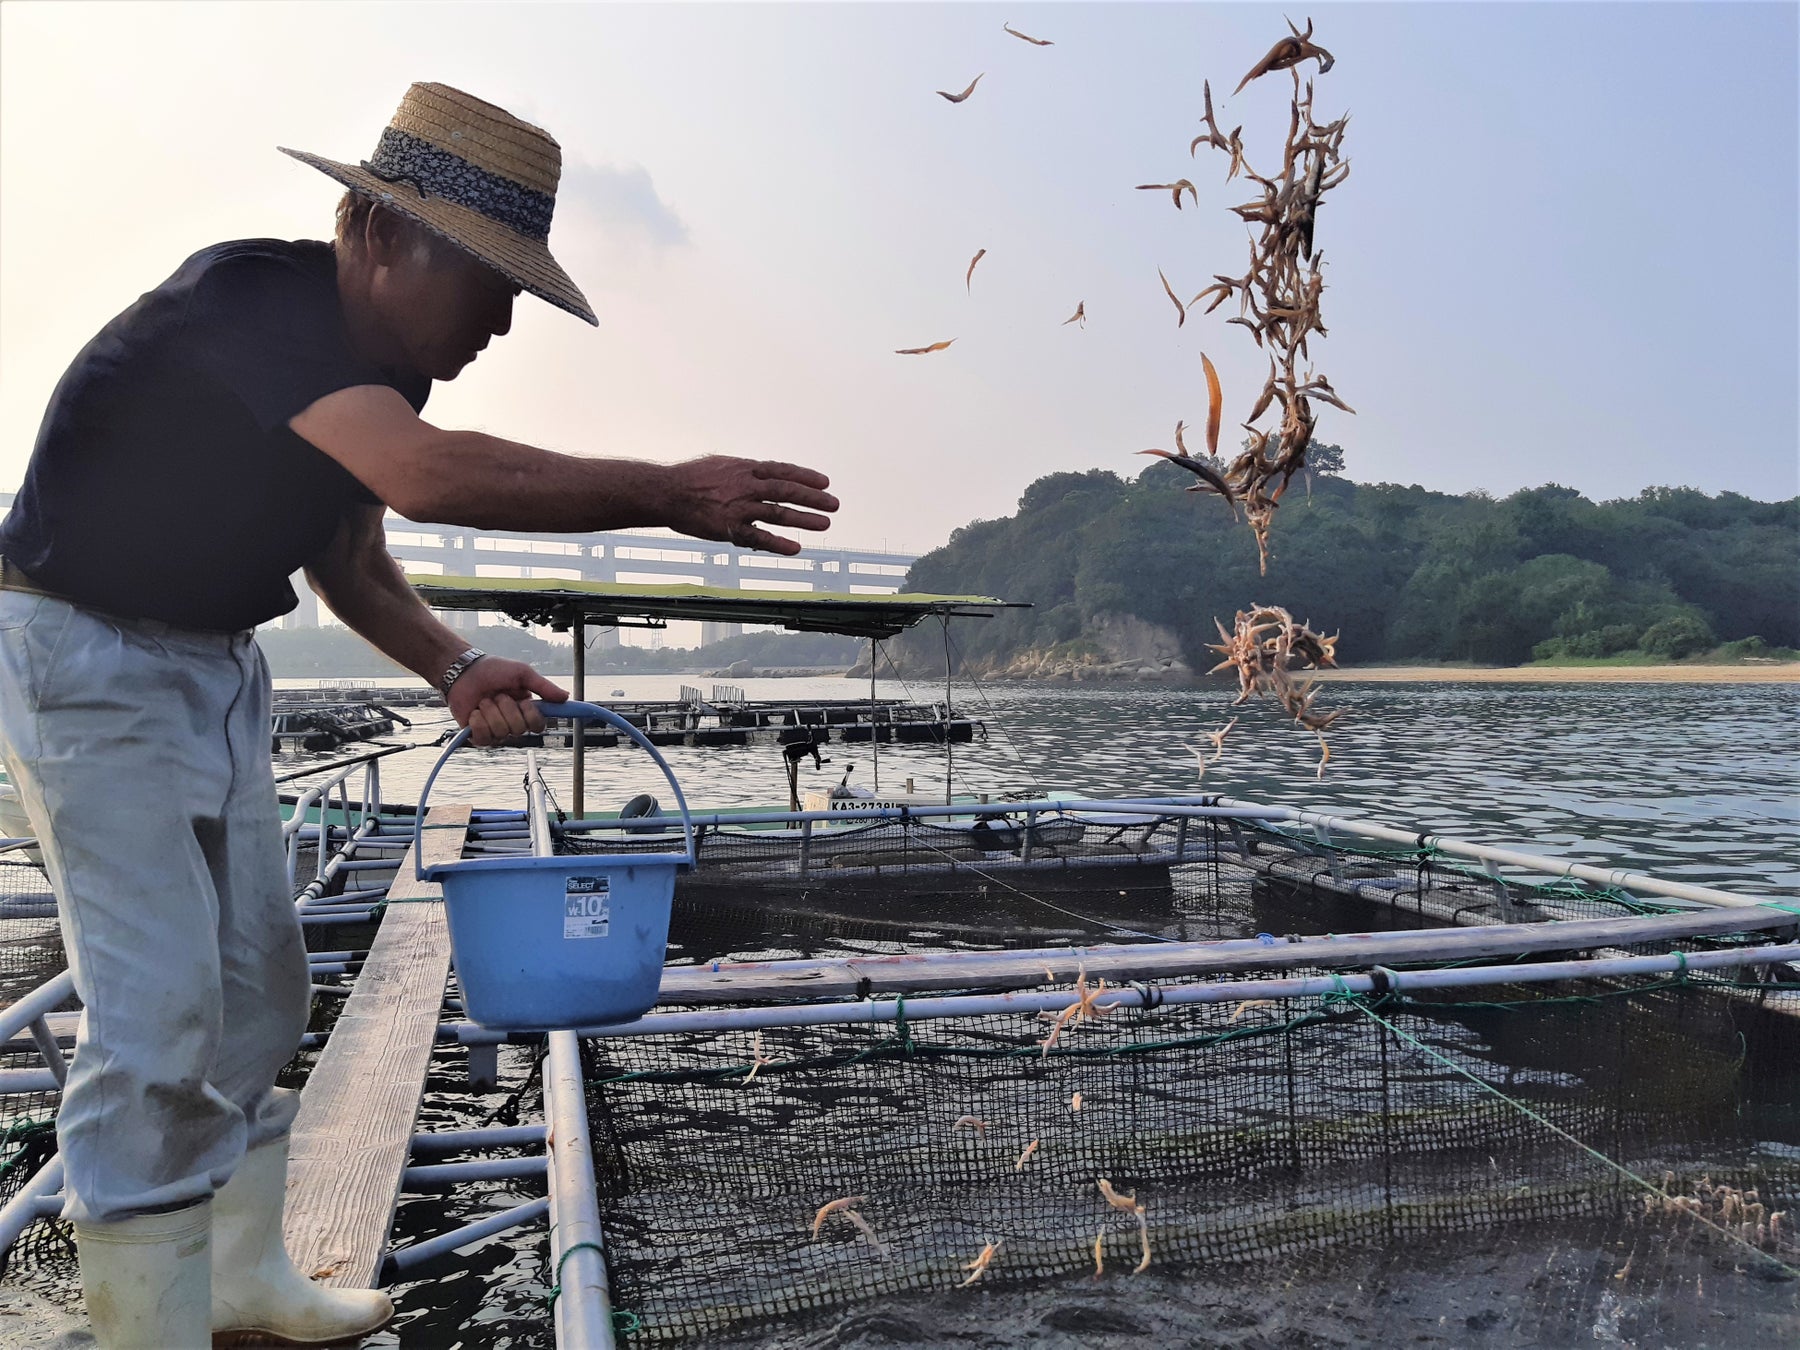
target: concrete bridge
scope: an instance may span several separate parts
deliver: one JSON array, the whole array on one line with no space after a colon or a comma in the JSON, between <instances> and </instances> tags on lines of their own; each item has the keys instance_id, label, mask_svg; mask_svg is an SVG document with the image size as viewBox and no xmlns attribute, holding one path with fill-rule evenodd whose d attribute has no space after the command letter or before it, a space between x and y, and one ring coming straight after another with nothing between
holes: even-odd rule
<instances>
[{"instance_id":1,"label":"concrete bridge","mask_svg":"<svg viewBox=\"0 0 1800 1350\"><path fill-rule=\"evenodd\" d=\"M609 582L692 583L728 588L883 594L899 592L915 555L882 551L809 546L799 557L784 557L657 532L600 532L585 534L528 534L419 524L391 514L385 520L389 550L409 573L475 577L522 577ZM283 621L283 627L307 628L319 626L318 601L297 574L294 582L301 606ZM704 624L702 645L737 632L739 625ZM443 616L457 627L472 624L475 616L460 612ZM0 493L0 517L10 508L15 494Z\"/></svg>"}]
</instances>

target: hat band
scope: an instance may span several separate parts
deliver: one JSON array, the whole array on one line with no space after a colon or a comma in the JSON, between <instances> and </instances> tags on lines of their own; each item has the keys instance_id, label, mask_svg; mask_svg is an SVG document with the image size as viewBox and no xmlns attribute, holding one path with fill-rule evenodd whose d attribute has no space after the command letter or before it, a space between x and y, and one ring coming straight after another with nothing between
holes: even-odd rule
<instances>
[{"instance_id":1,"label":"hat band","mask_svg":"<svg viewBox=\"0 0 1800 1350\"><path fill-rule=\"evenodd\" d=\"M478 167L463 158L391 126L383 131L374 157L360 166L385 182L410 184L422 197L435 196L486 216L518 233L543 244L548 239L555 198Z\"/></svg>"}]
</instances>

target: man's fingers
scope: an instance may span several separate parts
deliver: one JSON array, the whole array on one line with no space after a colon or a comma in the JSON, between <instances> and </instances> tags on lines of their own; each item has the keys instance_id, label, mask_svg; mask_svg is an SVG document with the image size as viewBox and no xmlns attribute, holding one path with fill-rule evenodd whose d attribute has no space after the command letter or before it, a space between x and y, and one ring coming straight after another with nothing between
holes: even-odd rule
<instances>
[{"instance_id":1,"label":"man's fingers","mask_svg":"<svg viewBox=\"0 0 1800 1350\"><path fill-rule=\"evenodd\" d=\"M801 552L801 545L797 542L748 525L736 529L732 542L741 547L747 547L784 555L793 555Z\"/></svg>"},{"instance_id":2,"label":"man's fingers","mask_svg":"<svg viewBox=\"0 0 1800 1350\"><path fill-rule=\"evenodd\" d=\"M826 512L836 512L840 504L836 497L822 489L829 483L824 475L790 465L759 464L753 467L753 474L763 482L757 495L766 500L792 503ZM764 472L771 469L780 469L781 473Z\"/></svg>"},{"instance_id":3,"label":"man's fingers","mask_svg":"<svg viewBox=\"0 0 1800 1350\"><path fill-rule=\"evenodd\" d=\"M567 702L571 696L567 690L544 677L534 670L530 670L528 676L524 682L527 691L541 699L553 702Z\"/></svg>"},{"instance_id":4,"label":"man's fingers","mask_svg":"<svg viewBox=\"0 0 1800 1350\"><path fill-rule=\"evenodd\" d=\"M785 527L819 531L827 530L831 523L828 517L794 509L776 504L768 504L752 514L751 519Z\"/></svg>"},{"instance_id":5,"label":"man's fingers","mask_svg":"<svg viewBox=\"0 0 1800 1350\"><path fill-rule=\"evenodd\" d=\"M769 483L769 490L763 499L772 502L791 502L796 506L809 506L816 511L836 511L837 501L829 491L815 491L810 488L805 488L796 482L777 482Z\"/></svg>"},{"instance_id":6,"label":"man's fingers","mask_svg":"<svg viewBox=\"0 0 1800 1350\"><path fill-rule=\"evenodd\" d=\"M524 716L517 702L509 696L503 694L495 696L490 696L482 701L481 708L490 727L501 740L525 735L528 730Z\"/></svg>"},{"instance_id":7,"label":"man's fingers","mask_svg":"<svg viewBox=\"0 0 1800 1350\"><path fill-rule=\"evenodd\" d=\"M829 488L829 477L819 472L805 467L784 462L762 461L752 464L752 471L757 477L782 480L816 489Z\"/></svg>"},{"instance_id":8,"label":"man's fingers","mask_svg":"<svg viewBox=\"0 0 1800 1350\"><path fill-rule=\"evenodd\" d=\"M470 743L478 747L492 746L496 742L480 706L470 712L466 725L470 732Z\"/></svg>"},{"instance_id":9,"label":"man's fingers","mask_svg":"<svg viewBox=\"0 0 1800 1350\"><path fill-rule=\"evenodd\" d=\"M790 503L826 512L835 512L839 507L839 500L831 494L791 482L780 480L765 480L758 494L762 500Z\"/></svg>"}]
</instances>

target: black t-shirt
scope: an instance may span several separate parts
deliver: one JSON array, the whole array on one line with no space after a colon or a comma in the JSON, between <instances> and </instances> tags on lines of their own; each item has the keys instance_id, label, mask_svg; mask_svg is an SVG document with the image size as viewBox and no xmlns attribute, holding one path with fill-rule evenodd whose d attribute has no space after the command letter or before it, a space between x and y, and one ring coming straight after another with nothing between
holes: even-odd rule
<instances>
[{"instance_id":1,"label":"black t-shirt","mask_svg":"<svg viewBox=\"0 0 1800 1350\"><path fill-rule=\"evenodd\" d=\"M339 304L333 247L318 241L248 240L219 244L196 253L170 278L107 325L77 356L52 395L20 492L0 532L0 551L42 586L103 611L204 629L235 632L287 613L298 603L288 578L330 542L350 504L378 501L352 474L290 430L286 422L321 397L350 386L390 385L422 411L432 384L425 376L376 367L353 354Z\"/></svg>"}]
</instances>

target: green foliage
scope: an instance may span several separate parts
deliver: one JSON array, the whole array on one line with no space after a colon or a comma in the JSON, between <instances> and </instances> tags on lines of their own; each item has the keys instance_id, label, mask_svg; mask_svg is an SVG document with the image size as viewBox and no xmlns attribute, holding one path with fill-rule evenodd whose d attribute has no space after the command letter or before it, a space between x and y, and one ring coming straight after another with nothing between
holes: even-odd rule
<instances>
[{"instance_id":1,"label":"green foliage","mask_svg":"<svg viewBox=\"0 0 1800 1350\"><path fill-rule=\"evenodd\" d=\"M1554 483L1496 500L1481 491L1459 497L1395 484L1360 485L1333 474L1337 462L1318 461L1309 493L1296 483L1277 511L1268 576L1259 575L1254 540L1217 498L1184 493L1192 478L1159 460L1131 479L1105 471L1052 474L1029 485L1013 517L972 523L914 566L908 588L1030 601L1036 607L958 629L964 659L993 667L1027 648L1043 649L1079 638L1098 614L1128 614L1172 629L1192 666L1209 665L1214 616L1226 620L1253 601L1279 604L1343 637L1339 650L1347 661L1446 660L1510 664L1532 659L1673 658L1754 635L1780 649L1800 645L1800 499L1762 503L1731 493L1710 496L1688 489L1651 489L1630 500L1597 503Z\"/></svg>"},{"instance_id":2,"label":"green foliage","mask_svg":"<svg viewBox=\"0 0 1800 1350\"><path fill-rule=\"evenodd\" d=\"M1677 659L1709 649L1714 645L1715 637L1708 625L1693 614L1678 614L1661 620L1649 627L1638 641L1641 649L1651 654Z\"/></svg>"}]
</instances>

